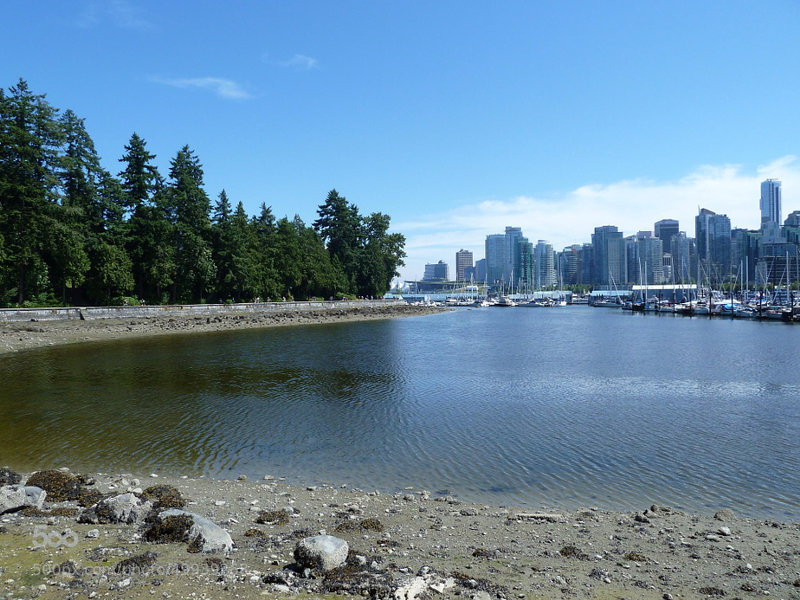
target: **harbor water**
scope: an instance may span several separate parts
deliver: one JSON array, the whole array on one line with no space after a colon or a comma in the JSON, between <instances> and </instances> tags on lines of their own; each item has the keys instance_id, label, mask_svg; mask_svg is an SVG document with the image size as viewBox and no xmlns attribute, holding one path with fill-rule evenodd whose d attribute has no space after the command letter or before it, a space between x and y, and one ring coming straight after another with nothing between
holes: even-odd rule
<instances>
[{"instance_id":1,"label":"harbor water","mask_svg":"<svg viewBox=\"0 0 800 600\"><path fill-rule=\"evenodd\" d=\"M638 511L654 503L692 512L711 513L724 506L751 517L800 521L800 327L777 323L642 314L582 306L548 308L462 309L430 316L390 320L157 337L50 348L3 356L0 368L0 464L22 469L68 466L77 471L151 473L232 478L241 474L260 480L266 473L299 484L329 483L392 492L410 487L496 505L569 508L587 506Z\"/></svg>"}]
</instances>

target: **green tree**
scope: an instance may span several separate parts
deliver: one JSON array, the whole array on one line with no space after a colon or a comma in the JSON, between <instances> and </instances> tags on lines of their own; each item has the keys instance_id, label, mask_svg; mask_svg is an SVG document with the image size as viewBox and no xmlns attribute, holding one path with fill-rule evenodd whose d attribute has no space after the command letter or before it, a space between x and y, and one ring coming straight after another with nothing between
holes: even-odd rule
<instances>
[{"instance_id":1,"label":"green tree","mask_svg":"<svg viewBox=\"0 0 800 600\"><path fill-rule=\"evenodd\" d=\"M265 299L277 299L282 295L279 283L279 275L276 263L276 254L275 243L277 230L276 221L270 207L262 203L259 215L251 220L250 224L251 234L250 239L252 244L251 251L253 266L254 285L256 295Z\"/></svg>"},{"instance_id":2,"label":"green tree","mask_svg":"<svg viewBox=\"0 0 800 600\"><path fill-rule=\"evenodd\" d=\"M0 279L5 290L15 289L16 301L20 303L35 293L46 291L49 286L49 272L41 257L42 248L47 242L47 215L53 216L53 207L58 201L59 182L55 174L58 161L58 149L61 143L62 131L57 121L57 110L45 100L45 96L33 94L24 80L20 79L17 85L10 88L8 94L0 90L0 234L5 238L5 260L0 269Z\"/></svg>"},{"instance_id":3,"label":"green tree","mask_svg":"<svg viewBox=\"0 0 800 600\"><path fill-rule=\"evenodd\" d=\"M313 223L314 228L320 236L335 263L340 265L348 282L349 291L355 291L359 265L359 253L363 244L363 233L362 222L356 206L347 202L346 198L333 189L329 193L324 204L320 205L318 209L319 218Z\"/></svg>"},{"instance_id":4,"label":"green tree","mask_svg":"<svg viewBox=\"0 0 800 600\"><path fill-rule=\"evenodd\" d=\"M157 157L146 149L146 141L134 132L125 148L125 154L119 159L126 167L119 173L122 202L121 206L129 218L122 229L125 240L125 248L132 262L135 290L137 295L154 303L166 302L165 293L173 284L175 271L172 237L173 224L168 219L168 208L162 178L152 161Z\"/></svg>"},{"instance_id":5,"label":"green tree","mask_svg":"<svg viewBox=\"0 0 800 600\"><path fill-rule=\"evenodd\" d=\"M145 141L134 131L128 143L124 148L126 153L119 160L125 164L125 168L120 173L125 201L124 205L129 214L134 214L138 207L149 202L153 195L159 188L161 178L156 167L151 163L157 156L147 151Z\"/></svg>"},{"instance_id":6,"label":"green tree","mask_svg":"<svg viewBox=\"0 0 800 600\"><path fill-rule=\"evenodd\" d=\"M203 188L203 170L198 158L188 146L184 146L171 161L170 176L171 180L168 190L169 213L174 219L174 240L176 271L173 298L182 302L202 300L207 292L212 289L216 274L216 268L213 261L211 244L210 201Z\"/></svg>"},{"instance_id":7,"label":"green tree","mask_svg":"<svg viewBox=\"0 0 800 600\"><path fill-rule=\"evenodd\" d=\"M391 287L391 282L394 277L399 275L397 268L404 265L403 259L406 255L404 250L405 240L404 235L397 233L389 233L390 217L382 213L373 213L364 219L363 224L366 240L363 250L360 254L360 267L358 273L358 294L365 296L382 297Z\"/></svg>"}]
</instances>

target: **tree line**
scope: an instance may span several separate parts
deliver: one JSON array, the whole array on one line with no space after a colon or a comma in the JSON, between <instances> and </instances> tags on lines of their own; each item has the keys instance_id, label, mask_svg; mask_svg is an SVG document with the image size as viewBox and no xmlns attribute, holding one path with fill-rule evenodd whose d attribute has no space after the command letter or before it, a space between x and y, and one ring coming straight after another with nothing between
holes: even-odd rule
<instances>
[{"instance_id":1,"label":"tree line","mask_svg":"<svg viewBox=\"0 0 800 600\"><path fill-rule=\"evenodd\" d=\"M120 304L133 298L150 303L183 303L289 299L324 298L352 295L377 297L388 291L404 256L404 235L389 232L390 216L379 212L365 216L334 189L318 208L318 217L310 227L299 216L276 219L270 207L262 203L258 215L248 216L241 201L234 206L223 189L212 203L204 188L202 164L189 145L181 148L171 160L166 178L159 172L143 138L133 133L120 159L121 169L116 176L104 169L83 121L73 111L56 109L21 80L6 91L0 88L0 306L57 304Z\"/></svg>"}]
</instances>

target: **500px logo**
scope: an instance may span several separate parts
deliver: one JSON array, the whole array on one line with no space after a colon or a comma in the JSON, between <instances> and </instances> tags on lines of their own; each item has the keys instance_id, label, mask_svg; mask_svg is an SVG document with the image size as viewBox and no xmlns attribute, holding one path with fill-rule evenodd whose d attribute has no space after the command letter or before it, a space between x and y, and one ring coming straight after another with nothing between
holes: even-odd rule
<instances>
[{"instance_id":1,"label":"500px logo","mask_svg":"<svg viewBox=\"0 0 800 600\"><path fill-rule=\"evenodd\" d=\"M35 525L33 535L33 548L45 548L49 546L54 548L65 547L74 547L78 542L78 535L69 529L60 533L54 530L50 530L41 525Z\"/></svg>"}]
</instances>

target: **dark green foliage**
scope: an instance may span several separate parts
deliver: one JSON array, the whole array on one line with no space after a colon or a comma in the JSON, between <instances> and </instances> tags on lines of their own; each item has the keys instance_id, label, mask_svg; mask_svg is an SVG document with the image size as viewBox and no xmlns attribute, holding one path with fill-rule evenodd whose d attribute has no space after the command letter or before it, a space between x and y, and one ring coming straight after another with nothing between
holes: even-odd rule
<instances>
[{"instance_id":1,"label":"dark green foliage","mask_svg":"<svg viewBox=\"0 0 800 600\"><path fill-rule=\"evenodd\" d=\"M328 195L324 204L320 206L318 211L319 217L314 223L314 227L326 244L333 264L341 268L347 283L346 290L357 295L373 297L381 296L390 289L392 278L398 275L397 268L403 265L405 238L400 233L389 234L390 217L382 213L374 213L365 218L360 215L356 206L350 203L334 189Z\"/></svg>"},{"instance_id":2,"label":"dark green foliage","mask_svg":"<svg viewBox=\"0 0 800 600\"><path fill-rule=\"evenodd\" d=\"M216 301L220 302L340 297L344 295L379 296L386 292L403 259L404 236L389 232L389 217L379 212L363 218L356 207L333 189L319 208L317 221L310 228L298 217L277 219L264 203L258 215L249 218L240 200L233 206L224 190L212 208L203 183L203 168L196 154L186 145L170 160L169 180L160 175L144 139L134 132L120 157L123 168L116 177L104 169L83 121L70 109L61 113L21 80L6 91L0 88L0 306L29 306L63 304L114 304L126 299L152 303Z\"/></svg>"}]
</instances>

